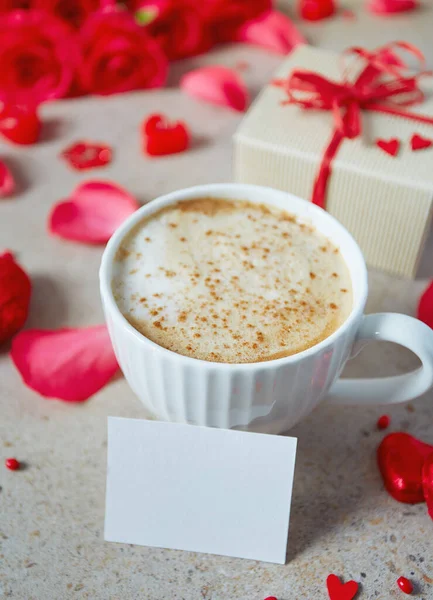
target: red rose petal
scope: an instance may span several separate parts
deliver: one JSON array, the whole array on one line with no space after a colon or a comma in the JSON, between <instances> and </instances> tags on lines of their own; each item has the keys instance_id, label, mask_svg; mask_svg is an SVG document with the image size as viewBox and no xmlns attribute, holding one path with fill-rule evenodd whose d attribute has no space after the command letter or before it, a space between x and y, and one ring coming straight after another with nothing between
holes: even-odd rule
<instances>
[{"instance_id":1,"label":"red rose petal","mask_svg":"<svg viewBox=\"0 0 433 600\"><path fill-rule=\"evenodd\" d=\"M15 182L11 172L3 161L0 161L0 198L8 197L8 196L12 195L15 189Z\"/></svg>"},{"instance_id":2,"label":"red rose petal","mask_svg":"<svg viewBox=\"0 0 433 600\"><path fill-rule=\"evenodd\" d=\"M433 281L432 281L422 295L419 301L417 313L417 318L425 323L433 329Z\"/></svg>"},{"instance_id":3,"label":"red rose petal","mask_svg":"<svg viewBox=\"0 0 433 600\"><path fill-rule=\"evenodd\" d=\"M104 166L110 163L112 159L112 150L110 146L104 144L82 141L80 141L73 144L61 152L60 156L66 160L71 167L77 170L85 170Z\"/></svg>"},{"instance_id":4,"label":"red rose petal","mask_svg":"<svg viewBox=\"0 0 433 600\"><path fill-rule=\"evenodd\" d=\"M425 459L433 452L433 446L423 442L406 433L399 432L387 435L382 441L378 448L377 455L378 464L384 483L385 487L392 497L400 502L413 504L425 501L422 482L422 471Z\"/></svg>"},{"instance_id":5,"label":"red rose petal","mask_svg":"<svg viewBox=\"0 0 433 600\"><path fill-rule=\"evenodd\" d=\"M73 402L80 402L86 400L106 385L118 370L118 366L106 325L78 329L40 330L29 330L21 332L13 339L11 357L23 380L26 385L43 396Z\"/></svg>"},{"instance_id":6,"label":"red rose petal","mask_svg":"<svg viewBox=\"0 0 433 600\"><path fill-rule=\"evenodd\" d=\"M142 130L144 133L144 149L147 154L151 156L157 156L173 154L185 151L189 147L190 141L190 134L186 124L181 121L170 123L164 115L150 115L143 123Z\"/></svg>"},{"instance_id":7,"label":"red rose petal","mask_svg":"<svg viewBox=\"0 0 433 600\"><path fill-rule=\"evenodd\" d=\"M247 22L241 26L237 34L237 40L243 42L254 44L268 49L278 54L285 55L295 48L299 44L306 43L305 39L288 17L277 11L269 11L257 18Z\"/></svg>"},{"instance_id":8,"label":"red rose petal","mask_svg":"<svg viewBox=\"0 0 433 600\"><path fill-rule=\"evenodd\" d=\"M417 8L418 4L417 0L371 0L368 4L368 8L371 12L382 15L387 15L401 12L405 12L413 10Z\"/></svg>"},{"instance_id":9,"label":"red rose petal","mask_svg":"<svg viewBox=\"0 0 433 600\"><path fill-rule=\"evenodd\" d=\"M397 155L400 147L400 140L396 138L393 138L389 140L378 139L375 144L382 150L391 156L394 157Z\"/></svg>"},{"instance_id":10,"label":"red rose petal","mask_svg":"<svg viewBox=\"0 0 433 600\"><path fill-rule=\"evenodd\" d=\"M98 181L89 181L78 186L68 200L60 202L54 206L49 218L48 228L52 234L66 239L94 244L105 243L126 218L132 214L139 206L135 198L119 186L108 182Z\"/></svg>"},{"instance_id":11,"label":"red rose petal","mask_svg":"<svg viewBox=\"0 0 433 600\"><path fill-rule=\"evenodd\" d=\"M353 600L358 592L359 584L352 580L347 582L343 584L338 576L334 574L330 574L327 578L327 585L328 593L330 600Z\"/></svg>"},{"instance_id":12,"label":"red rose petal","mask_svg":"<svg viewBox=\"0 0 433 600\"><path fill-rule=\"evenodd\" d=\"M423 487L424 495L427 505L429 515L433 520L433 451L425 460L423 467L422 476Z\"/></svg>"},{"instance_id":13,"label":"red rose petal","mask_svg":"<svg viewBox=\"0 0 433 600\"><path fill-rule=\"evenodd\" d=\"M245 110L249 101L249 96L248 91L244 83L236 71L226 67L220 66L211 66L197 69L186 74L182 79L180 85L181 89L195 98L214 104L228 107L241 112Z\"/></svg>"},{"instance_id":14,"label":"red rose petal","mask_svg":"<svg viewBox=\"0 0 433 600\"><path fill-rule=\"evenodd\" d=\"M31 294L31 282L28 276L25 272L15 261L13 255L9 252L0 255L0 345L8 340L18 331L22 328L27 318L29 309Z\"/></svg>"}]
</instances>

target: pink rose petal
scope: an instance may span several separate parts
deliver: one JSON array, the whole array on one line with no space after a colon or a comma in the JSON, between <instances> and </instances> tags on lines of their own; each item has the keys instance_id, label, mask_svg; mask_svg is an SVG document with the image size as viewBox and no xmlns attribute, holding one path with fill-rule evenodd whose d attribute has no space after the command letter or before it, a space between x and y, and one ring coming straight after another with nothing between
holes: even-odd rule
<instances>
[{"instance_id":1,"label":"pink rose petal","mask_svg":"<svg viewBox=\"0 0 433 600\"><path fill-rule=\"evenodd\" d=\"M181 89L190 95L198 99L214 104L228 107L240 112L244 111L248 105L249 99L248 91L243 81L236 71L226 67L220 66L212 66L197 69L186 74L182 79L180 85Z\"/></svg>"},{"instance_id":2,"label":"pink rose petal","mask_svg":"<svg viewBox=\"0 0 433 600\"><path fill-rule=\"evenodd\" d=\"M106 385L118 370L118 367L106 325L76 329L42 330L29 330L18 333L12 341L11 357L23 380L26 385L43 396L73 402L80 402L86 400Z\"/></svg>"},{"instance_id":3,"label":"pink rose petal","mask_svg":"<svg viewBox=\"0 0 433 600\"><path fill-rule=\"evenodd\" d=\"M70 198L55 205L49 217L48 230L54 235L71 240L94 244L105 243L126 218L132 214L139 206L135 198L119 186L108 182L98 181L89 181L78 186Z\"/></svg>"},{"instance_id":4,"label":"pink rose petal","mask_svg":"<svg viewBox=\"0 0 433 600\"><path fill-rule=\"evenodd\" d=\"M417 0L370 0L368 7L371 12L382 15L387 15L401 12L405 12L413 10L417 8L418 4Z\"/></svg>"},{"instance_id":5,"label":"pink rose petal","mask_svg":"<svg viewBox=\"0 0 433 600\"><path fill-rule=\"evenodd\" d=\"M303 36L288 17L277 11L269 11L255 19L246 22L240 29L237 35L238 41L254 44L268 49L278 54L286 55L298 45L307 43Z\"/></svg>"},{"instance_id":6,"label":"pink rose petal","mask_svg":"<svg viewBox=\"0 0 433 600\"><path fill-rule=\"evenodd\" d=\"M422 295L418 304L417 317L433 329L433 281L432 281Z\"/></svg>"},{"instance_id":7,"label":"pink rose petal","mask_svg":"<svg viewBox=\"0 0 433 600\"><path fill-rule=\"evenodd\" d=\"M12 175L10 171L4 162L0 160L0 198L8 197L8 196L12 195L15 189L15 182Z\"/></svg>"}]
</instances>

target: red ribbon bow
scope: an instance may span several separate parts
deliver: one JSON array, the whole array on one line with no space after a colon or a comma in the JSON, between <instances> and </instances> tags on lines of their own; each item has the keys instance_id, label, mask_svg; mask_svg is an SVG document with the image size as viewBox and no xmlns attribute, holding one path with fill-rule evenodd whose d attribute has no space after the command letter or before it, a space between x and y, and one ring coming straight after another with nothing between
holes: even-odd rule
<instances>
[{"instance_id":1,"label":"red ribbon bow","mask_svg":"<svg viewBox=\"0 0 433 600\"><path fill-rule=\"evenodd\" d=\"M419 86L419 78L433 73L422 70L425 62L424 56L418 48L405 42L393 42L371 52L359 47L348 48L342 55L342 82L335 82L315 72L300 69L292 71L287 79L274 81L274 84L284 89L289 98L282 104L295 104L306 110L317 110L332 111L335 125L332 136L323 155L319 171L314 184L312 202L324 209L325 205L327 183L332 171L332 160L336 155L340 145L345 138L354 139L362 133L362 110L385 113L433 125L433 118L408 111L404 108L424 102L424 95ZM395 50L404 50L416 58L420 69L415 74L411 74L406 63L396 54ZM352 71L363 60L364 66L354 79ZM349 67L344 64L348 56L355 59Z\"/></svg>"}]
</instances>

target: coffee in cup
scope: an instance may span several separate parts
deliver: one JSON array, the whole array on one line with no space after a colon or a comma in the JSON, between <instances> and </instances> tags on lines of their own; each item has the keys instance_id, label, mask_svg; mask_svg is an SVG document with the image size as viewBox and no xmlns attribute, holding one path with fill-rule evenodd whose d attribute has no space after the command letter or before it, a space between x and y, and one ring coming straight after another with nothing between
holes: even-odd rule
<instances>
[{"instance_id":1,"label":"coffee in cup","mask_svg":"<svg viewBox=\"0 0 433 600\"><path fill-rule=\"evenodd\" d=\"M352 286L349 271L338 247L308 222L274 206L239 200L204 197L185 200L163 208L138 222L121 242L115 256L112 281L113 295L121 312L133 327L156 344L185 356L219 363L250 363L268 361L296 354L317 344L337 330L350 314L352 307Z\"/></svg>"}]
</instances>

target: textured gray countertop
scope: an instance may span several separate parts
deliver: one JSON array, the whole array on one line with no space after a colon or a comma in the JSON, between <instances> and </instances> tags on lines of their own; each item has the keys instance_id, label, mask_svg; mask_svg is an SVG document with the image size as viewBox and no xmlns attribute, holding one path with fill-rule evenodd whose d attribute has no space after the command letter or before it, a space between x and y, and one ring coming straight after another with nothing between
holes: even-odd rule
<instances>
[{"instance_id":1,"label":"textured gray countertop","mask_svg":"<svg viewBox=\"0 0 433 600\"><path fill-rule=\"evenodd\" d=\"M41 398L23 386L4 348L0 356L0 596L26 600L101 599L180 600L260 600L273 594L281 600L326 599L325 577L332 572L363 583L359 598L388 600L403 597L394 582L402 574L416 581L420 599L433 600L433 525L424 505L399 505L384 492L375 462L375 451L382 436L374 427L382 409L334 408L323 406L290 432L299 439L287 564L282 566L229 558L103 542L107 415L145 417L142 407L121 376L85 404L73 405ZM45 223L52 203L68 195L80 180L101 177L119 182L144 202L166 192L194 184L231 180L231 136L241 118L236 114L188 99L175 88L180 74L192 66L220 63L233 66L241 59L252 65L245 75L251 89L257 91L269 78L281 59L257 48L231 45L172 69L172 88L109 98L88 98L46 106L43 115L50 122L48 139L36 146L24 149L1 146L0 155L10 157L21 176L21 194L14 200L2 201L0 220L0 247L11 248L34 280L34 294L28 327L50 328L102 323L97 274L102 249L66 242L48 237ZM354 22L337 17L326 23L302 26L312 43L338 51L351 44L377 45L398 38L418 43L429 55L429 66L433 69L433 11L426 6L416 15L384 20L366 15L358 2L347 3L359 16ZM189 153L152 161L141 155L138 128L144 116L156 110L188 121L197 140ZM418 281L411 282L372 271L368 311L397 311L414 314L418 297L433 272L433 245L430 241ZM79 175L69 170L56 156L69 142L84 137L114 144L115 159L108 169ZM346 368L349 375L367 376L400 373L416 366L416 360L407 350L388 344L373 344ZM406 430L433 444L433 393L414 402L386 410L392 416L391 430ZM22 472L12 473L2 466L5 457L14 455L29 465Z\"/></svg>"}]
</instances>

